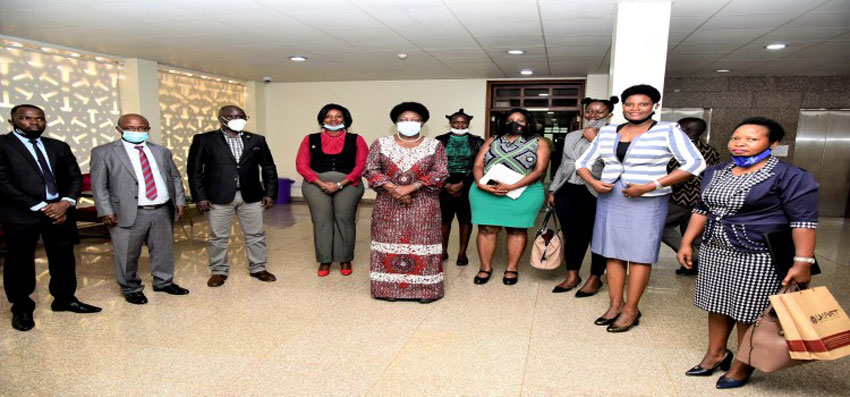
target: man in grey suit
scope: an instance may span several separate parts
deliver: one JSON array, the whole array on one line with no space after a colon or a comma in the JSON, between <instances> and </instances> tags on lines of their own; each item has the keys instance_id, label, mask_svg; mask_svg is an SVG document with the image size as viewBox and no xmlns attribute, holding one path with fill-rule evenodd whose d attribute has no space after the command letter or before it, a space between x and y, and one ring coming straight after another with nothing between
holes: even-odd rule
<instances>
[{"instance_id":1,"label":"man in grey suit","mask_svg":"<svg viewBox=\"0 0 850 397\"><path fill-rule=\"evenodd\" d=\"M147 244L150 255L150 265L155 290L174 295L184 295L190 292L174 283L173 223L183 214L186 204L182 180L168 148L148 142L150 125L143 116L136 114L125 114L119 118L117 129L122 139L93 148L91 159L91 179L92 191L98 215L108 227L114 248L116 278L127 301L133 304L144 304L148 301L143 292L143 286L137 272L142 244Z\"/></svg>"}]
</instances>

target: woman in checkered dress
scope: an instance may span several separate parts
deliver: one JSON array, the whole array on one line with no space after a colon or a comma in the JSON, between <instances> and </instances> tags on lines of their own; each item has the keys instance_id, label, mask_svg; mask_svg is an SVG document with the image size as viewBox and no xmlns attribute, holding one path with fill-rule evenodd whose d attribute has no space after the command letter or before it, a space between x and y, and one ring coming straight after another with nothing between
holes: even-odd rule
<instances>
[{"instance_id":1,"label":"woman in checkered dress","mask_svg":"<svg viewBox=\"0 0 850 397\"><path fill-rule=\"evenodd\" d=\"M747 328L769 304L769 297L789 282L805 283L810 282L817 222L817 184L808 172L770 156L770 150L776 147L784 135L782 127L774 121L759 117L745 119L737 128L727 145L734 162L717 165L706 170L702 185L701 198L695 209L678 253L679 263L690 269L693 263L691 243L702 232L703 242L699 255L700 266L696 284L694 302L696 306L708 312L709 346L701 363L685 373L690 376L709 376L719 368L727 371L717 382L717 388L731 388L743 386L748 380L754 368L735 360L725 345L733 327L737 322L739 344ZM794 266L785 274L777 274L763 235L791 228L796 253Z\"/></svg>"}]
</instances>

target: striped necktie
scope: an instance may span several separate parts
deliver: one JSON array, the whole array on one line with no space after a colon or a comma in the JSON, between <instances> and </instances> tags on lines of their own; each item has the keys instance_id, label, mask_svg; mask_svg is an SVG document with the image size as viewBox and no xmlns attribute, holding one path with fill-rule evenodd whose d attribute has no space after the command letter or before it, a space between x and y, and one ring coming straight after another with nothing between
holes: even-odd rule
<instances>
[{"instance_id":1,"label":"striped necktie","mask_svg":"<svg viewBox=\"0 0 850 397\"><path fill-rule=\"evenodd\" d=\"M145 195L148 199L152 200L156 199L157 195L157 191L152 172L150 164L144 151L144 146L134 146L139 152L140 163L142 168L145 185L146 190Z\"/></svg>"}]
</instances>

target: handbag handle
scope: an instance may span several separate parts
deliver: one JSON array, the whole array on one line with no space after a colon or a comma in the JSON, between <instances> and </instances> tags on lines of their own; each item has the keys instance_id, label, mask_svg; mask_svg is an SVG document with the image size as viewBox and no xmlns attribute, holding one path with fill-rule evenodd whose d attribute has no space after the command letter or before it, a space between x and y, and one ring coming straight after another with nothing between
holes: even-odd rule
<instances>
[{"instance_id":1,"label":"handbag handle","mask_svg":"<svg viewBox=\"0 0 850 397\"><path fill-rule=\"evenodd\" d=\"M555 231L556 235L561 229L560 225L556 216L552 216L557 214L555 214L555 209L552 207L547 207L546 213L543 220L542 224L537 234L541 234L545 232L549 223L550 219L554 219L555 227L556 227Z\"/></svg>"}]
</instances>

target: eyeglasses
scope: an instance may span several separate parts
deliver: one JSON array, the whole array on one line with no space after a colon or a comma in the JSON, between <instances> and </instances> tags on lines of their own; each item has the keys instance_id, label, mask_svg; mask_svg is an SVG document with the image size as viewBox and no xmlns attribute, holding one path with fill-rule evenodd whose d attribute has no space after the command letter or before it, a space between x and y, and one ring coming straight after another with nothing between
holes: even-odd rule
<instances>
[{"instance_id":1,"label":"eyeglasses","mask_svg":"<svg viewBox=\"0 0 850 397\"><path fill-rule=\"evenodd\" d=\"M136 132L149 132L151 129L151 127L134 127L136 126L120 127L119 125L119 129Z\"/></svg>"},{"instance_id":2,"label":"eyeglasses","mask_svg":"<svg viewBox=\"0 0 850 397\"><path fill-rule=\"evenodd\" d=\"M249 118L249 116L243 115L230 115L226 116L220 116L222 120L229 121L236 119L243 119L247 121Z\"/></svg>"}]
</instances>

